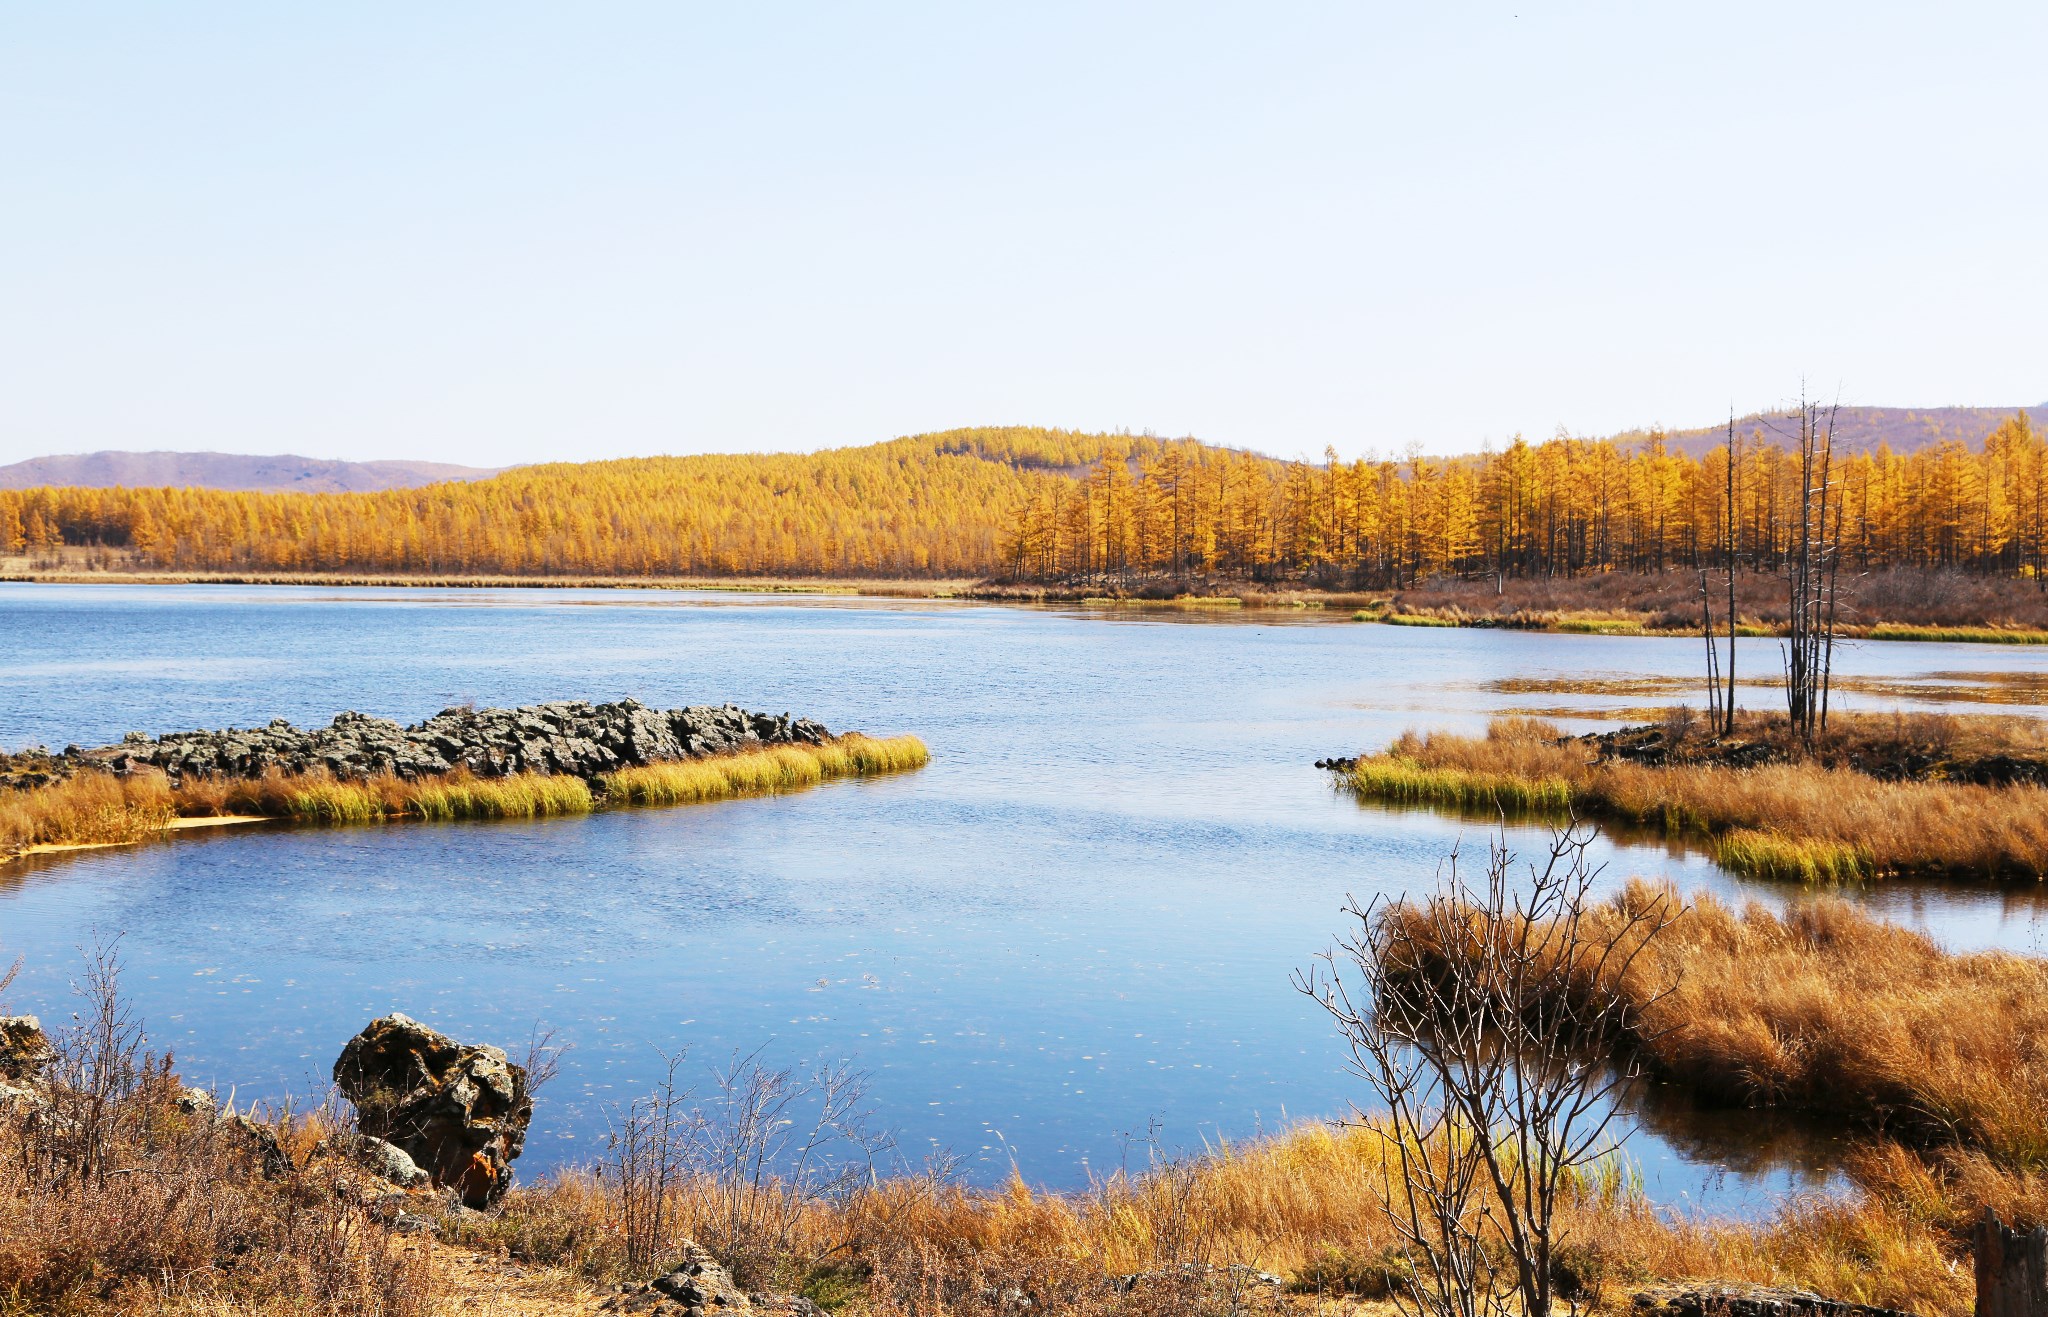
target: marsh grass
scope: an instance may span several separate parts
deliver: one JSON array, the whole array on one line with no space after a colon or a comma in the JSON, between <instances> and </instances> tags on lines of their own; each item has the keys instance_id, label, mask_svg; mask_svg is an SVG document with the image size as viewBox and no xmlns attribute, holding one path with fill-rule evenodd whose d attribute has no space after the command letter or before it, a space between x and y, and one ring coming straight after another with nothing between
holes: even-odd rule
<instances>
[{"instance_id":1,"label":"marsh grass","mask_svg":"<svg viewBox=\"0 0 2048 1317\"><path fill-rule=\"evenodd\" d=\"M1668 910L1673 922L1621 971L1619 958L1554 978L1559 993L1590 991L1597 982L1635 1001L1624 1046L1635 1049L1651 1073L1711 1104L1800 1110L1848 1122L1920 1148L1981 1155L2003 1173L2048 1172L2048 961L1998 952L1951 954L1923 934L1881 921L1846 901L1822 897L1798 902L1781 915L1753 903L1738 912L1703 893L1684 906L1675 890L1636 881L1593 912L1592 923L1620 927L1632 912ZM1404 905L1386 917L1406 920L1426 961L1468 955L1466 945L1446 946ZM1525 934L1541 944L1552 930L1536 923Z\"/></svg>"},{"instance_id":2,"label":"marsh grass","mask_svg":"<svg viewBox=\"0 0 2048 1317\"><path fill-rule=\"evenodd\" d=\"M1991 786L1949 781L1884 780L1853 768L1812 761L1769 763L1746 769L1705 763L1656 766L1624 760L1595 760L1591 747L1564 737L1554 725L1531 719L1494 719L1485 737L1406 732L1381 754L1362 757L1341 779L1364 800L1559 815L1565 810L1626 821L1708 843L1730 869L1765 876L1838 879L1904 874L2037 878L2048 874L2048 789L2032 785ZM1998 746L2037 748L2041 732L2030 720L1872 717L1839 752L1844 764L1890 735L1944 741L1944 754L1985 753Z\"/></svg>"},{"instance_id":3,"label":"marsh grass","mask_svg":"<svg viewBox=\"0 0 2048 1317\"><path fill-rule=\"evenodd\" d=\"M0 794L0 860L38 847L130 843L159 835L179 817L254 816L325 825L367 824L391 820L525 819L580 814L617 805L678 805L798 789L830 779L869 776L923 767L929 752L917 737L869 738L856 732L816 745L780 745L753 751L620 770L591 783L572 776L528 773L486 779L462 770L430 779L408 780L387 774L359 781L340 780L323 770L302 774L272 771L257 779L191 779L174 789L154 770L125 777L87 772L46 787Z\"/></svg>"}]
</instances>

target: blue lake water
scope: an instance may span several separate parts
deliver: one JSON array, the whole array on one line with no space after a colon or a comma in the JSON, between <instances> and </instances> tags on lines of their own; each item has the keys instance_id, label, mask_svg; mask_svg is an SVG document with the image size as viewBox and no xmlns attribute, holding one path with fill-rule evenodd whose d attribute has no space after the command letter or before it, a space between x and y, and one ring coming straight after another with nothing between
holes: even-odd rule
<instances>
[{"instance_id":1,"label":"blue lake water","mask_svg":"<svg viewBox=\"0 0 2048 1317\"><path fill-rule=\"evenodd\" d=\"M1699 642L1371 626L1307 613L1277 617L671 592L0 586L0 747L106 743L129 731L325 720L347 708L412 722L465 699L492 705L630 695L657 705L730 702L878 733L917 732L934 752L926 771L772 798L529 823L242 829L0 866L0 958L27 957L11 1006L62 1020L79 943L119 932L131 989L157 1043L174 1048L187 1078L262 1099L317 1090L342 1042L372 1016L400 1009L462 1038L519 1048L539 1020L575 1046L539 1111L523 1172L595 1154L608 1108L647 1089L668 1052L688 1048L691 1069L757 1046L773 1062L852 1057L874 1073L877 1114L910 1152L949 1147L984 1181L1008 1173L1063 1187L1119 1166L1155 1122L1169 1146L1196 1148L1364 1101L1327 1021L1289 982L1340 928L1342 901L1429 883L1453 842L1484 852L1486 825L1362 807L1333 791L1314 759L1379 746L1410 725L1480 728L1493 712L1535 704L1585 710L1676 699L1499 690L1502 680L1645 683L1693 676ZM1830 1141L1737 1117L1654 1114L1628 1147L1655 1198L1741 1212L1825 1179ZM2002 678L2007 710L2048 677L2048 655L2020 648L1862 644L1841 654L1850 705L1936 707ZM2048 908L2035 891L1889 884L1860 898L1957 946L2041 950ZM1612 881L1638 874L1777 903L1788 889L1738 881L1682 849L1602 842ZM1776 669L1775 646L1755 641L1740 659L1750 673Z\"/></svg>"}]
</instances>

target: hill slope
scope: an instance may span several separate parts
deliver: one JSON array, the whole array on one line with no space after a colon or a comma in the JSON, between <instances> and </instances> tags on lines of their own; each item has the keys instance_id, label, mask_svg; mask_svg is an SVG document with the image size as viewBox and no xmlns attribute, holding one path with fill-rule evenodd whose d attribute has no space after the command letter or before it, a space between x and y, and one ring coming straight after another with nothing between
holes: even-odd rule
<instances>
[{"instance_id":1,"label":"hill slope","mask_svg":"<svg viewBox=\"0 0 2048 1317\"><path fill-rule=\"evenodd\" d=\"M1953 439L1980 451L1986 437L2017 413L2025 412L2036 429L2048 429L2048 403L2027 407L1988 408L1974 407L1909 408L1844 406L1836 413L1835 452L1846 455L1875 452L1882 445L1897 453L1913 453ZM1789 412L1753 414L1736 418L1737 433L1746 439L1758 430L1785 447L1796 443L1797 418ZM1699 458L1726 441L1726 425L1666 432L1667 447ZM1624 442L1644 440L1649 432L1640 430L1615 437Z\"/></svg>"},{"instance_id":2,"label":"hill slope","mask_svg":"<svg viewBox=\"0 0 2048 1317\"><path fill-rule=\"evenodd\" d=\"M24 489L47 485L89 488L187 487L237 491L326 493L365 492L410 488L441 481L484 479L496 471L448 464L408 461L347 462L287 455L255 456L207 452L138 452L104 451L88 454L43 456L0 467L0 489Z\"/></svg>"}]
</instances>

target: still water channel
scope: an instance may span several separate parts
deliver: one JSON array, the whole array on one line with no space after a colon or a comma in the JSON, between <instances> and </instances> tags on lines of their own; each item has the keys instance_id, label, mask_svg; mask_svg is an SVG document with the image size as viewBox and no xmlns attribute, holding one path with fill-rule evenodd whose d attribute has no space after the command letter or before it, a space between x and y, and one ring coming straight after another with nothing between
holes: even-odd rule
<instances>
[{"instance_id":1,"label":"still water channel","mask_svg":"<svg viewBox=\"0 0 2048 1317\"><path fill-rule=\"evenodd\" d=\"M1380 745L1410 725L1480 728L1495 712L1535 709L1590 729L1629 709L1687 699L1699 642L1360 625L1332 616L993 607L966 603L627 591L482 591L0 586L0 747L108 743L128 731L326 720L346 708L413 722L450 705L632 696L655 705L732 702L878 733L917 732L934 752L926 771L775 798L527 823L248 829L0 866L0 959L27 958L11 1006L62 1020L81 942L118 932L138 1008L189 1079L261 1099L317 1090L342 1041L372 1016L399 1009L463 1038L520 1047L539 1021L575 1046L542 1103L522 1171L590 1157L601 1144L606 1108L647 1089L668 1052L688 1048L692 1067L758 1048L774 1063L850 1057L873 1072L877 1113L912 1155L939 1146L967 1156L971 1175L1071 1186L1124 1164L1148 1129L1183 1150L1345 1110L1364 1096L1322 1015L1289 982L1341 926L1341 902L1427 883L1454 841L1484 851L1485 824L1363 807L1333 791L1314 759ZM1828 1179L1829 1138L1756 1119L1652 1109L1627 1148L1656 1200L1740 1213ZM2015 647L1858 644L1841 655L1849 706L2035 711L2048 701L2048 654ZM1857 897L1951 945L2042 952L2048 906L2032 891L1888 884ZM1609 879L1642 875L1777 904L1788 889L1730 878L1703 857L1655 844L1603 842ZM1740 664L1758 676L1778 667L1774 644L1746 641Z\"/></svg>"}]
</instances>

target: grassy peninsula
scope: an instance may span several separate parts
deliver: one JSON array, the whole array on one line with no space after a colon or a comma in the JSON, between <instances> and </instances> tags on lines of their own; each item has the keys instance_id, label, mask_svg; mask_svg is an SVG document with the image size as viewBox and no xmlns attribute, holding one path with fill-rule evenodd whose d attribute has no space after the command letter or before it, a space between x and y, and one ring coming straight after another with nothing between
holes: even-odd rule
<instances>
[{"instance_id":1,"label":"grassy peninsula","mask_svg":"<svg viewBox=\"0 0 2048 1317\"><path fill-rule=\"evenodd\" d=\"M2048 741L2035 720L1988 716L1837 714L1813 750L1794 744L1778 719L1745 714L1735 738L1716 738L1682 715L1617 736L1567 737L1551 722L1528 718L1496 718L1483 737L1407 731L1383 752L1336 762L1340 783L1366 801L1557 818L1573 813L1651 828L1671 837L1692 837L1712 849L1724 866L1757 876L1832 880L1907 875L2036 880L2048 872Z\"/></svg>"}]
</instances>

